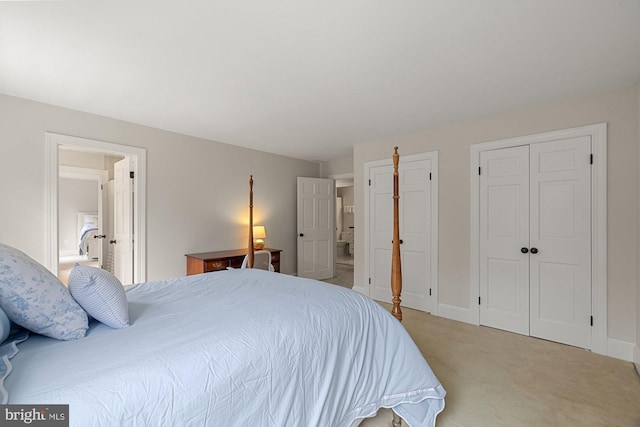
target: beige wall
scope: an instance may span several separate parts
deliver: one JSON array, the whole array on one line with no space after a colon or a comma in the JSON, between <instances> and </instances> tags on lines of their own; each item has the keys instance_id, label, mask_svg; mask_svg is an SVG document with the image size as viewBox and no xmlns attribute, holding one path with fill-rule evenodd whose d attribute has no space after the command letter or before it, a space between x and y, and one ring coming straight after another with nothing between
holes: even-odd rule
<instances>
[{"instance_id":1,"label":"beige wall","mask_svg":"<svg viewBox=\"0 0 640 427\"><path fill-rule=\"evenodd\" d=\"M506 113L361 145L354 147L355 206L364 206L363 170L365 162L391 157L395 145L399 146L400 155L405 155L438 150L439 157L439 303L463 309L470 309L469 266L469 148L471 144L604 122L608 122L608 337L629 343L636 342L636 294L637 280L636 264L638 260L636 243L638 182L636 176L638 139L636 135L638 117L637 88L631 87L589 97L562 101L525 110ZM357 286L364 286L364 248L357 245L355 255L355 281ZM356 209L356 241L363 242L364 224L363 209Z\"/></svg>"},{"instance_id":2,"label":"beige wall","mask_svg":"<svg viewBox=\"0 0 640 427\"><path fill-rule=\"evenodd\" d=\"M638 168L640 168L640 79L636 85L637 101L637 133L636 137L637 141L637 150L638 156L637 161L638 165L636 171L638 186L638 194L637 198L638 210L638 232L637 263L636 261L637 273L636 300L636 345L634 351L634 359L636 363L640 364L640 172L638 172Z\"/></svg>"},{"instance_id":3,"label":"beige wall","mask_svg":"<svg viewBox=\"0 0 640 427\"><path fill-rule=\"evenodd\" d=\"M78 233L77 213L81 212L90 213L98 213L98 184L95 180L73 179L60 178L59 183L59 216L58 220L59 226L59 250L61 255L65 256L74 255L78 255L79 247Z\"/></svg>"},{"instance_id":4,"label":"beige wall","mask_svg":"<svg viewBox=\"0 0 640 427\"><path fill-rule=\"evenodd\" d=\"M353 173L354 169L353 156L346 156L341 158L335 159L328 162L322 162L322 175L326 178L331 176L348 174Z\"/></svg>"},{"instance_id":5,"label":"beige wall","mask_svg":"<svg viewBox=\"0 0 640 427\"><path fill-rule=\"evenodd\" d=\"M105 170L105 154L71 150L60 150L58 157L58 161L59 165L62 165L100 170Z\"/></svg>"},{"instance_id":6,"label":"beige wall","mask_svg":"<svg viewBox=\"0 0 640 427\"><path fill-rule=\"evenodd\" d=\"M20 248L42 263L45 259L45 132L50 132L145 148L147 152L147 280L185 275L185 253L245 247L248 197L248 177L253 173L255 182L255 220L267 227L267 246L283 249L281 268L284 273L294 273L296 268L296 176L320 177L320 167L318 163L299 160L173 133L121 121L8 96L0 95L0 193L3 199L0 214L0 242Z\"/></svg>"}]
</instances>

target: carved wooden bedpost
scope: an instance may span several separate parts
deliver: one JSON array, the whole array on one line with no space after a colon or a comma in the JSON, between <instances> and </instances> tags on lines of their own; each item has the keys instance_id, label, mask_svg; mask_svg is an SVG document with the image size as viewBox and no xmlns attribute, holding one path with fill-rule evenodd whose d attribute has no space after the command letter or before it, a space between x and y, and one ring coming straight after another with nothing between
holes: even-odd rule
<instances>
[{"instance_id":1,"label":"carved wooden bedpost","mask_svg":"<svg viewBox=\"0 0 640 427\"><path fill-rule=\"evenodd\" d=\"M253 180L252 175L250 175L249 186L250 189L249 194L249 228L248 241L247 264L247 268L253 268L254 264L254 259L253 236Z\"/></svg>"},{"instance_id":2,"label":"carved wooden bedpost","mask_svg":"<svg viewBox=\"0 0 640 427\"><path fill-rule=\"evenodd\" d=\"M394 147L393 162L394 171L393 174L393 230L392 253L391 279L392 299L393 304L392 311L392 315L402 322L402 313L400 305L401 300L400 297L402 289L402 277L400 251L399 220L399 176L398 169L399 161L398 146ZM401 418L393 411L392 427L401 427Z\"/></svg>"},{"instance_id":3,"label":"carved wooden bedpost","mask_svg":"<svg viewBox=\"0 0 640 427\"><path fill-rule=\"evenodd\" d=\"M399 180L398 167L399 161L398 146L394 147L393 162L394 171L393 174L393 204L394 208L393 217L393 236L392 259L391 278L392 300L393 304L392 313L399 321L402 321L402 312L400 306L401 301L400 297L402 289L402 277L400 251L399 220L399 189L398 178Z\"/></svg>"}]
</instances>

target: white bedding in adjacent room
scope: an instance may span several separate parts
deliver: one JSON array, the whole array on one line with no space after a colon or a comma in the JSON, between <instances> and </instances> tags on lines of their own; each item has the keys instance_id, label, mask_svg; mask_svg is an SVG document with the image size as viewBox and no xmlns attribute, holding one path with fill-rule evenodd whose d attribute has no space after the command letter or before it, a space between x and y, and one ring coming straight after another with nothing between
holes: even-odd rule
<instances>
[{"instance_id":1,"label":"white bedding in adjacent room","mask_svg":"<svg viewBox=\"0 0 640 427\"><path fill-rule=\"evenodd\" d=\"M140 284L127 292L131 326L116 330L92 320L86 337L72 341L59 341L35 334L19 345L19 353L12 359L13 371L5 381L10 403L49 404L69 404L71 426L195 426L214 425L237 426L353 426L382 407L391 407L413 427L433 426L437 414L443 409L445 391L402 325L378 304L353 291L321 282L261 270L238 269Z\"/></svg>"}]
</instances>

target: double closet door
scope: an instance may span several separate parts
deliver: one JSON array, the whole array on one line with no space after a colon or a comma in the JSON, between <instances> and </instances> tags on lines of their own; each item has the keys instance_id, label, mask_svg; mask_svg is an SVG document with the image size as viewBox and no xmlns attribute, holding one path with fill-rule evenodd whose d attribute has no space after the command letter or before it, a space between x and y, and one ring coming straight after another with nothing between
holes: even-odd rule
<instances>
[{"instance_id":1,"label":"double closet door","mask_svg":"<svg viewBox=\"0 0 640 427\"><path fill-rule=\"evenodd\" d=\"M480 158L480 324L584 348L591 348L591 141L588 136L481 152Z\"/></svg>"},{"instance_id":2,"label":"double closet door","mask_svg":"<svg viewBox=\"0 0 640 427\"><path fill-rule=\"evenodd\" d=\"M437 221L437 153L422 153L414 155L401 156L399 167L399 217L401 264L402 274L402 306L435 314L437 283L437 236L435 232ZM390 161L372 163L366 166L369 183L367 195L368 207L365 213L365 220L368 225L368 251L365 264L368 268L369 294L373 299L389 302L392 296L390 287L393 231L393 167Z\"/></svg>"}]
</instances>

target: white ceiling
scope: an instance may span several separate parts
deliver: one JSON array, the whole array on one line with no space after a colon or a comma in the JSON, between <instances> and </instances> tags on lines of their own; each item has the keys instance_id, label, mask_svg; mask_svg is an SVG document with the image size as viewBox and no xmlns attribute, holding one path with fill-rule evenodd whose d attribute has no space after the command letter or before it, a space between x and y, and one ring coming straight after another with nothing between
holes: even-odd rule
<instances>
[{"instance_id":1,"label":"white ceiling","mask_svg":"<svg viewBox=\"0 0 640 427\"><path fill-rule=\"evenodd\" d=\"M77 1L0 1L0 93L44 102L204 138L308 160L324 161L350 155L352 145L512 109L633 85L640 77L640 0L220 0L85 0Z\"/></svg>"}]
</instances>

